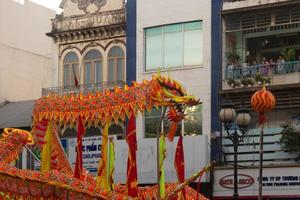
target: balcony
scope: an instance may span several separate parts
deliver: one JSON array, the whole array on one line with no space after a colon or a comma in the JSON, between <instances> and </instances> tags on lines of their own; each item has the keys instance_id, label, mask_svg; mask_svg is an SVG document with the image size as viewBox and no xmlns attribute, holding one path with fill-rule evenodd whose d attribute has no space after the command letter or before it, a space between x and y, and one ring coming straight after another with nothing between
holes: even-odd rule
<instances>
[{"instance_id":1,"label":"balcony","mask_svg":"<svg viewBox=\"0 0 300 200\"><path fill-rule=\"evenodd\" d=\"M244 9L246 8L259 6L262 7L269 7L285 5L291 4L297 2L294 0L224 0L223 7L223 11L226 11Z\"/></svg>"},{"instance_id":2,"label":"balcony","mask_svg":"<svg viewBox=\"0 0 300 200\"><path fill-rule=\"evenodd\" d=\"M260 64L244 67L239 67L227 66L224 73L226 84L223 85L223 90L236 88L241 87L247 87L247 86L251 87L255 85L259 85L263 82L272 85L282 85L289 84L300 83L300 61L294 61L290 62L279 63L269 64Z\"/></svg>"},{"instance_id":3,"label":"balcony","mask_svg":"<svg viewBox=\"0 0 300 200\"><path fill-rule=\"evenodd\" d=\"M43 88L42 91L42 95L45 96L51 94L59 95L74 94L83 93L83 94L99 92L103 92L105 89L112 90L117 87L119 88L123 88L125 86L125 82L123 81L116 81L112 82L103 82L91 84L81 84L77 87L73 86L59 87Z\"/></svg>"}]
</instances>

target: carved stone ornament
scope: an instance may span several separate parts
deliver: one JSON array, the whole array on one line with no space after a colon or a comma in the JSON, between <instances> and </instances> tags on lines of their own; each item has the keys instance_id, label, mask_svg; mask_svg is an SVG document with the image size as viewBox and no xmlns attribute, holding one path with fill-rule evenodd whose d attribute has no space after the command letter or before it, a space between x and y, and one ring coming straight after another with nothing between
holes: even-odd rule
<instances>
[{"instance_id":1,"label":"carved stone ornament","mask_svg":"<svg viewBox=\"0 0 300 200\"><path fill-rule=\"evenodd\" d=\"M81 10L82 10L87 14L91 13L90 12L88 9L89 6L92 5L96 6L98 8L93 12L97 13L103 5L104 6L107 2L107 0L71 0L71 2L76 3L78 4L78 8Z\"/></svg>"}]
</instances>

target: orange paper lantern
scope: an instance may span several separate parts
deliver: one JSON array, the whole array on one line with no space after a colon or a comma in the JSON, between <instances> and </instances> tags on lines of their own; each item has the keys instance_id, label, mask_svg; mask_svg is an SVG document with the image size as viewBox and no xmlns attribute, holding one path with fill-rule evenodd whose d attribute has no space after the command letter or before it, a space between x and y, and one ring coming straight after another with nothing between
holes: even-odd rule
<instances>
[{"instance_id":1,"label":"orange paper lantern","mask_svg":"<svg viewBox=\"0 0 300 200\"><path fill-rule=\"evenodd\" d=\"M265 113L272 110L275 106L275 98L273 94L263 86L263 88L255 92L252 96L251 101L251 105L255 112L259 113L260 115L260 120L259 118L260 123L264 123L266 120L264 114Z\"/></svg>"}]
</instances>

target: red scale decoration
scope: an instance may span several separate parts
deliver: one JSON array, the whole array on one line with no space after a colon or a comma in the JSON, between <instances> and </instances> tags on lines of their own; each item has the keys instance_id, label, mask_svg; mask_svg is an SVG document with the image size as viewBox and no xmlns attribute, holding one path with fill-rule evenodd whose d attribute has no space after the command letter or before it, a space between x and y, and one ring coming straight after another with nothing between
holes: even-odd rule
<instances>
[{"instance_id":1,"label":"red scale decoration","mask_svg":"<svg viewBox=\"0 0 300 200\"><path fill-rule=\"evenodd\" d=\"M275 97L269 90L268 91L264 85L263 88L255 92L252 96L251 101L251 105L255 112L259 113L259 123L262 124L266 122L266 120L265 113L271 111L275 106Z\"/></svg>"}]
</instances>

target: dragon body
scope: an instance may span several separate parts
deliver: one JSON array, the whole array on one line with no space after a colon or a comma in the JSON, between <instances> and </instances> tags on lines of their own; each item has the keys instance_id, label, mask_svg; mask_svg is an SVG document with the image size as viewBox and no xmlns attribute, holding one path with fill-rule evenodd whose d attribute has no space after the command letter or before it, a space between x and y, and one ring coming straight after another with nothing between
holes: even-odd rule
<instances>
[{"instance_id":1,"label":"dragon body","mask_svg":"<svg viewBox=\"0 0 300 200\"><path fill-rule=\"evenodd\" d=\"M44 96L36 101L33 113L33 125L32 134L28 132L17 129L7 129L0 141L7 148L0 150L0 190L2 195L17 199L127 199L125 186L117 184L113 192L107 193L96 186L96 181L90 175L86 175L84 180L73 178L73 170L69 162L59 141L59 133L58 135L59 124L74 124L79 117L82 119L84 124L103 125L107 123L114 122L124 121L132 115L136 115L139 112L149 111L154 107L164 106L170 108L167 116L169 120L173 125L171 129L176 131L176 125L184 116L184 106L191 106L196 105L200 102L195 97L187 95L186 92L180 83L168 77L164 77L160 75L156 75L149 81L145 81L139 84L134 82L132 86L126 86L123 88L116 88L113 90L105 90L104 92L68 94L61 96L53 94ZM50 139L51 143L51 171L43 172L16 169L9 164L16 159L21 150L24 145L32 145L34 140L36 146L42 150L44 145L48 142L45 138L48 123L52 123L53 126ZM139 199L155 199L156 194L155 191L157 186L151 187L139 187ZM186 186L188 191L187 195L187 199L194 199L198 195L196 191ZM166 191L171 194L177 188L176 184L167 184ZM169 139L173 138L171 130Z\"/></svg>"}]
</instances>

